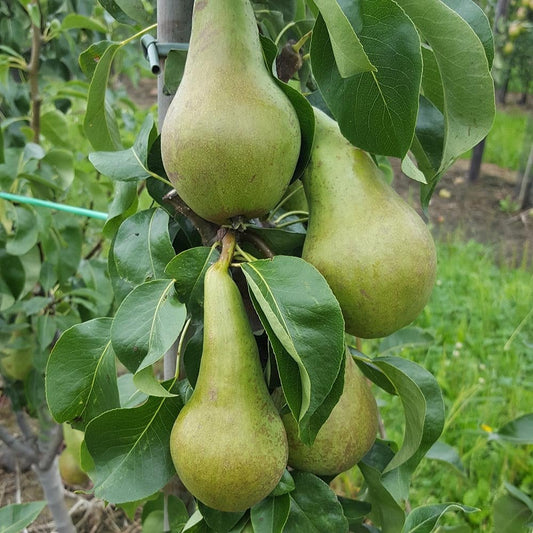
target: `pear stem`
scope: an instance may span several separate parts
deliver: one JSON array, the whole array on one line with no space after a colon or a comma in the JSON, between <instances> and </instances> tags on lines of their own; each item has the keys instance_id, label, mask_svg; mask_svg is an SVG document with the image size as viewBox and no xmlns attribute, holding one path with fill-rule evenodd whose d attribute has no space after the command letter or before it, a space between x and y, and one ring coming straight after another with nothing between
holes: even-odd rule
<instances>
[{"instance_id":1,"label":"pear stem","mask_svg":"<svg viewBox=\"0 0 533 533\"><path fill-rule=\"evenodd\" d=\"M295 210L293 211L289 211L281 215L275 220L274 219L273 224L277 226L281 221L290 216L297 215L301 215L308 216L308 211L299 210Z\"/></svg>"},{"instance_id":2,"label":"pear stem","mask_svg":"<svg viewBox=\"0 0 533 533\"><path fill-rule=\"evenodd\" d=\"M230 265L235 251L236 245L236 241L235 232L228 230L222 238L222 249L220 257L218 262L223 268L227 270Z\"/></svg>"},{"instance_id":3,"label":"pear stem","mask_svg":"<svg viewBox=\"0 0 533 533\"><path fill-rule=\"evenodd\" d=\"M271 220L273 214L275 214L288 200L303 188L302 184L299 185L299 186L294 189L279 202L272 211L271 214L267 219L267 220Z\"/></svg>"},{"instance_id":4,"label":"pear stem","mask_svg":"<svg viewBox=\"0 0 533 533\"><path fill-rule=\"evenodd\" d=\"M282 228L287 227L294 224L306 222L308 221L308 217L303 217L305 218L302 218L284 223L276 226L277 229L281 229Z\"/></svg>"},{"instance_id":5,"label":"pear stem","mask_svg":"<svg viewBox=\"0 0 533 533\"><path fill-rule=\"evenodd\" d=\"M257 260L257 259L243 250L242 249L238 244L237 247L237 252L248 262L252 262Z\"/></svg>"}]
</instances>

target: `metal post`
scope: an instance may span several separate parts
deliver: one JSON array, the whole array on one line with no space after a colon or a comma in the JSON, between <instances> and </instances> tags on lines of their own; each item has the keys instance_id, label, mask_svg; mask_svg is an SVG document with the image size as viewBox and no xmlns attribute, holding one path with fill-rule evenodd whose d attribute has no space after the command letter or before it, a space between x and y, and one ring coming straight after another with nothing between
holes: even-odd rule
<instances>
[{"instance_id":1,"label":"metal post","mask_svg":"<svg viewBox=\"0 0 533 533\"><path fill-rule=\"evenodd\" d=\"M158 25L157 36L157 42L162 43L188 42L190 37L192 12L194 0L157 0L157 21ZM165 58L160 58L161 62L161 73L158 79L158 115L159 129L161 129L162 124L173 95L167 95L163 93L164 79L164 62Z\"/></svg>"}]
</instances>

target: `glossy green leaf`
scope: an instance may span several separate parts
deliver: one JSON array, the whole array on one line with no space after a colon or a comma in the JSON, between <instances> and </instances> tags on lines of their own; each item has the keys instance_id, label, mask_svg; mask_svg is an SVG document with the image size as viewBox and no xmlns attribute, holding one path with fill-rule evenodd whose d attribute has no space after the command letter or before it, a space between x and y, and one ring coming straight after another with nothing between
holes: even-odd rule
<instances>
[{"instance_id":1,"label":"glossy green leaf","mask_svg":"<svg viewBox=\"0 0 533 533\"><path fill-rule=\"evenodd\" d=\"M372 507L370 517L374 524L381 526L382 531L389 533L400 533L405 520L405 515L404 511L391 492L383 483L382 478L382 473L386 466L394 456L394 452L384 442L377 440L370 451L366 455L358 465L364 477L368 487L368 500L372 503Z\"/></svg>"},{"instance_id":2,"label":"glossy green leaf","mask_svg":"<svg viewBox=\"0 0 533 533\"><path fill-rule=\"evenodd\" d=\"M109 14L119 22L123 24L129 25L133 25L136 21L124 11L120 3L115 0L99 0L99 2L106 10ZM138 3L138 1L135 2Z\"/></svg>"},{"instance_id":3,"label":"glossy green leaf","mask_svg":"<svg viewBox=\"0 0 533 533\"><path fill-rule=\"evenodd\" d=\"M175 473L168 444L172 427L182 405L180 396L169 398L150 398L141 406L128 409L115 409L107 412L92 420L86 428L85 439L88 451L94 462L94 467L89 474L94 483L94 492L96 497L114 503L119 503L146 498L162 488Z\"/></svg>"},{"instance_id":4,"label":"glossy green leaf","mask_svg":"<svg viewBox=\"0 0 533 533\"><path fill-rule=\"evenodd\" d=\"M134 383L133 374L129 373L125 373L118 377L117 383L120 401L120 407L127 408L136 407L142 403L147 399L147 395L138 390Z\"/></svg>"},{"instance_id":5,"label":"glossy green leaf","mask_svg":"<svg viewBox=\"0 0 533 533\"><path fill-rule=\"evenodd\" d=\"M251 508L250 515L254 533L283 533L285 524L288 518L291 504L289 493L278 496L271 496L263 500Z\"/></svg>"},{"instance_id":6,"label":"glossy green leaf","mask_svg":"<svg viewBox=\"0 0 533 533\"><path fill-rule=\"evenodd\" d=\"M320 11L326 25L336 65L341 77L346 78L365 72L375 71L377 70L369 59L358 37L348 19L336 0L315 0L316 5Z\"/></svg>"},{"instance_id":7,"label":"glossy green leaf","mask_svg":"<svg viewBox=\"0 0 533 533\"><path fill-rule=\"evenodd\" d=\"M186 319L186 308L178 299L175 292L173 280L155 280L138 286L124 299L116 313L111 330L111 338L114 350L118 358L130 371L134 373L148 367L163 357L165 353L172 345L179 335Z\"/></svg>"},{"instance_id":8,"label":"glossy green leaf","mask_svg":"<svg viewBox=\"0 0 533 533\"><path fill-rule=\"evenodd\" d=\"M142 25L149 25L153 17L147 11L144 6L148 5L141 0L99 0L110 14L120 22L131 25L134 21Z\"/></svg>"},{"instance_id":9,"label":"glossy green leaf","mask_svg":"<svg viewBox=\"0 0 533 533\"><path fill-rule=\"evenodd\" d=\"M295 484L294 480L288 470L286 469L277 485L274 489L271 494L273 496L278 496L286 494L290 492L295 489Z\"/></svg>"},{"instance_id":10,"label":"glossy green leaf","mask_svg":"<svg viewBox=\"0 0 533 533\"><path fill-rule=\"evenodd\" d=\"M348 522L343 513L342 507L335 494L324 481L310 473L294 472L293 477L297 486L290 494L290 512L284 528L284 533L300 533L304 531L311 533L348 533Z\"/></svg>"},{"instance_id":11,"label":"glossy green leaf","mask_svg":"<svg viewBox=\"0 0 533 533\"><path fill-rule=\"evenodd\" d=\"M338 496L338 499L343 509L344 514L349 522L350 527L361 524L366 515L370 512L372 506L370 502L357 500L353 500L342 496Z\"/></svg>"},{"instance_id":12,"label":"glossy green leaf","mask_svg":"<svg viewBox=\"0 0 533 533\"><path fill-rule=\"evenodd\" d=\"M443 515L450 511L462 511L466 513L472 513L478 511L477 509L456 503L446 503L442 504L436 504L419 507L412 510L407 517L401 533L431 533L437 525Z\"/></svg>"},{"instance_id":13,"label":"glossy green leaf","mask_svg":"<svg viewBox=\"0 0 533 533\"><path fill-rule=\"evenodd\" d=\"M87 423L101 413L119 406L119 398L116 380L115 355L111 346L110 338L111 318L98 318L74 326L63 333L51 352L46 369L46 392L48 407L57 422L74 421L77 428L84 428Z\"/></svg>"},{"instance_id":14,"label":"glossy green leaf","mask_svg":"<svg viewBox=\"0 0 533 533\"><path fill-rule=\"evenodd\" d=\"M475 145L486 136L492 125L494 114L494 84L491 77L485 49L477 34L466 20L440 0L428 0L422 3L417 0L397 0L398 4L412 20L433 51L444 89L444 143L441 163L435 176L428 176L428 185L424 187L423 201L426 206L441 173L460 155Z\"/></svg>"},{"instance_id":15,"label":"glossy green leaf","mask_svg":"<svg viewBox=\"0 0 533 533\"><path fill-rule=\"evenodd\" d=\"M377 68L377 72L365 72L343 79L334 60L334 55L324 20L318 16L313 32L311 47L311 58L314 75L321 93L337 121L344 136L355 145L370 152L403 158L411 145L416 122L422 66L419 36L412 22L396 2L389 0L378 1L364 0L355 4L343 4L344 11L355 30L372 64Z\"/></svg>"},{"instance_id":16,"label":"glossy green leaf","mask_svg":"<svg viewBox=\"0 0 533 533\"><path fill-rule=\"evenodd\" d=\"M165 271L166 264L175 256L170 239L168 227L169 217L166 211L158 208L153 208L138 212L125 220L120 226L117 232L113 247L113 256L117 274L131 286L137 286L147 281L167 278Z\"/></svg>"},{"instance_id":17,"label":"glossy green leaf","mask_svg":"<svg viewBox=\"0 0 533 533\"><path fill-rule=\"evenodd\" d=\"M261 312L260 316L272 342L272 334L276 339L273 344L277 358L284 358L287 353L298 365L301 383L301 406L289 404L296 419L300 421L301 437L308 442L314 440L313 430L319 431L317 427L309 428L310 418L319 409L330 393L337 379L344 356L344 322L339 305L327 283L316 269L299 257L277 256L271 260L261 260L243 264L242 269L246 277L249 288ZM282 373L283 362L278 361L278 367ZM279 351L279 345L283 346L283 351Z\"/></svg>"},{"instance_id":18,"label":"glossy green leaf","mask_svg":"<svg viewBox=\"0 0 533 533\"><path fill-rule=\"evenodd\" d=\"M85 260L81 263L78 271L82 278L86 287L90 288L97 296L96 303L99 316L107 316L113 300L113 293L112 286L107 273L107 264L102 260L96 259Z\"/></svg>"},{"instance_id":19,"label":"glossy green leaf","mask_svg":"<svg viewBox=\"0 0 533 533\"><path fill-rule=\"evenodd\" d=\"M269 228L249 227L246 232L257 236L262 239L273 253L279 255L301 255L302 250L305 237L305 230L300 231L274 228ZM254 246L253 241L250 246Z\"/></svg>"},{"instance_id":20,"label":"glossy green leaf","mask_svg":"<svg viewBox=\"0 0 533 533\"><path fill-rule=\"evenodd\" d=\"M154 374L152 367L148 366L137 372L133 377L133 382L135 386L140 392L150 396L159 397L170 397L174 395L162 386L158 378Z\"/></svg>"},{"instance_id":21,"label":"glossy green leaf","mask_svg":"<svg viewBox=\"0 0 533 533\"><path fill-rule=\"evenodd\" d=\"M25 274L23 266L19 257L10 255L5 250L5 248L0 247L0 292L3 296L0 308L6 308L10 305L20 296L25 284ZM9 295L9 299L5 298Z\"/></svg>"},{"instance_id":22,"label":"glossy green leaf","mask_svg":"<svg viewBox=\"0 0 533 533\"><path fill-rule=\"evenodd\" d=\"M515 497L508 492L497 497L494 501L492 510L493 514L494 531L500 533L530 533L533 520L533 512L521 499Z\"/></svg>"},{"instance_id":23,"label":"glossy green leaf","mask_svg":"<svg viewBox=\"0 0 533 533\"><path fill-rule=\"evenodd\" d=\"M403 442L401 448L385 469L383 481L396 498L407 498L409 479L414 470L426 453L439 438L444 426L444 405L441 391L433 375L427 370L413 362L399 357L386 356L373 359L373 363L381 370L393 384L402 403L406 422Z\"/></svg>"},{"instance_id":24,"label":"glossy green leaf","mask_svg":"<svg viewBox=\"0 0 533 533\"><path fill-rule=\"evenodd\" d=\"M150 172L147 167L148 146L153 140L153 134L155 133L153 117L151 115L147 115L134 144L131 148L125 150L109 151L100 151L89 154L89 159L94 166L99 172L113 180L120 181L138 181L150 177Z\"/></svg>"},{"instance_id":25,"label":"glossy green leaf","mask_svg":"<svg viewBox=\"0 0 533 533\"><path fill-rule=\"evenodd\" d=\"M189 314L195 318L201 318L203 313L203 296L204 278L206 270L217 260L220 254L216 248L204 247L195 247L184 251L179 254L170 261L166 267L165 274L176 280L176 291L178 298L181 302L185 303Z\"/></svg>"},{"instance_id":26,"label":"glossy green leaf","mask_svg":"<svg viewBox=\"0 0 533 533\"><path fill-rule=\"evenodd\" d=\"M111 45L116 44L111 41L104 40L93 44L86 49L80 54L79 61L80 67L87 78L91 79L98 64L101 58L105 52Z\"/></svg>"},{"instance_id":27,"label":"glossy green leaf","mask_svg":"<svg viewBox=\"0 0 533 533\"><path fill-rule=\"evenodd\" d=\"M245 512L226 512L220 511L210 508L199 501L198 502L198 508L207 524L211 528L215 531L222 533L226 533L232 530L234 526L238 523L243 516Z\"/></svg>"},{"instance_id":28,"label":"glossy green leaf","mask_svg":"<svg viewBox=\"0 0 533 533\"><path fill-rule=\"evenodd\" d=\"M122 44L114 43L109 43L102 55L98 60L96 67L94 70L89 90L85 117L84 120L84 129L88 139L96 150L116 150L121 148L121 144L120 137L114 111L106 100L106 93L108 81L112 63L117 52L120 48Z\"/></svg>"},{"instance_id":29,"label":"glossy green leaf","mask_svg":"<svg viewBox=\"0 0 533 533\"><path fill-rule=\"evenodd\" d=\"M380 342L378 350L380 355L384 355L388 352L394 352L399 353L402 349L414 347L416 346L421 347L429 346L435 339L433 335L422 328L412 327L408 327L400 330L385 338Z\"/></svg>"},{"instance_id":30,"label":"glossy green leaf","mask_svg":"<svg viewBox=\"0 0 533 533\"><path fill-rule=\"evenodd\" d=\"M33 501L33 502L13 504L0 508L0 533L17 533L21 531L33 522L39 515L46 505L46 501Z\"/></svg>"},{"instance_id":31,"label":"glossy green leaf","mask_svg":"<svg viewBox=\"0 0 533 533\"><path fill-rule=\"evenodd\" d=\"M494 58L494 42L493 35L489 19L481 7L472 0L442 0L446 5L458 13L472 28L482 43L489 63L491 69Z\"/></svg>"},{"instance_id":32,"label":"glossy green leaf","mask_svg":"<svg viewBox=\"0 0 533 533\"><path fill-rule=\"evenodd\" d=\"M138 204L137 185L133 182L116 182L114 189L114 197L108 209L108 219L105 224L103 231L104 235L109 238L113 237L122 222L137 211Z\"/></svg>"}]
</instances>

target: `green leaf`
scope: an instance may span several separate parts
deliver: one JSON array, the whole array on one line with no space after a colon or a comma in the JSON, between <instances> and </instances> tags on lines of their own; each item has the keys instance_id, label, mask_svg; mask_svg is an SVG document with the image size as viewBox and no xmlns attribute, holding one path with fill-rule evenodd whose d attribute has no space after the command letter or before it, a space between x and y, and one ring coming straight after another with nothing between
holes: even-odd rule
<instances>
[{"instance_id":1,"label":"green leaf","mask_svg":"<svg viewBox=\"0 0 533 533\"><path fill-rule=\"evenodd\" d=\"M119 406L119 396L116 381L115 356L110 341L111 318L98 318L74 326L63 333L51 352L46 369L46 394L48 406L56 422L74 421L76 427L83 429L89 421L105 411Z\"/></svg>"},{"instance_id":2,"label":"green leaf","mask_svg":"<svg viewBox=\"0 0 533 533\"><path fill-rule=\"evenodd\" d=\"M34 501L32 502L8 505L0 508L0 533L16 533L21 531L33 522L39 515L46 505L47 501Z\"/></svg>"},{"instance_id":3,"label":"green leaf","mask_svg":"<svg viewBox=\"0 0 533 533\"><path fill-rule=\"evenodd\" d=\"M400 533L405 520L405 513L390 491L382 482L382 473L385 467L391 460L394 454L392 450L383 442L377 440L371 449L358 465L363 475L368 486L368 495L367 499L372 503L371 518L374 523L381 526L382 530L388 533Z\"/></svg>"},{"instance_id":4,"label":"green leaf","mask_svg":"<svg viewBox=\"0 0 533 533\"><path fill-rule=\"evenodd\" d=\"M360 41L348 19L336 0L315 0L315 3L318 8L327 28L330 42L336 65L341 77L346 78L365 72L376 71L376 67L370 61Z\"/></svg>"},{"instance_id":5,"label":"green leaf","mask_svg":"<svg viewBox=\"0 0 533 533\"><path fill-rule=\"evenodd\" d=\"M243 516L245 512L223 512L210 508L199 501L197 501L198 507L208 526L219 533L227 533L236 525Z\"/></svg>"},{"instance_id":6,"label":"green leaf","mask_svg":"<svg viewBox=\"0 0 533 533\"><path fill-rule=\"evenodd\" d=\"M530 533L533 520L533 512L531 508L523 502L522 498L516 498L513 494L507 493L500 496L495 499L492 507L494 526L494 531L500 533Z\"/></svg>"},{"instance_id":7,"label":"green leaf","mask_svg":"<svg viewBox=\"0 0 533 533\"><path fill-rule=\"evenodd\" d=\"M147 25L151 23L152 18L145 8L146 3L141 0L99 0L100 2L111 15L118 21L125 24L131 25L136 22L142 25Z\"/></svg>"},{"instance_id":8,"label":"green leaf","mask_svg":"<svg viewBox=\"0 0 533 533\"><path fill-rule=\"evenodd\" d=\"M72 140L69 135L69 124L64 114L58 110L54 109L41 114L41 132L53 146L67 148L71 146Z\"/></svg>"},{"instance_id":9,"label":"green leaf","mask_svg":"<svg viewBox=\"0 0 533 533\"><path fill-rule=\"evenodd\" d=\"M399 357L385 356L372 359L373 363L381 370L393 384L402 403L406 422L403 442L400 449L385 469L383 481L394 495L398 498L407 498L410 476L423 457L440 436L444 425L444 405L441 391L433 375L427 370L413 362Z\"/></svg>"},{"instance_id":10,"label":"green leaf","mask_svg":"<svg viewBox=\"0 0 533 533\"><path fill-rule=\"evenodd\" d=\"M437 441L428 451L425 458L429 459L441 461L450 465L461 475L465 476L466 474L464 466L456 449L442 441Z\"/></svg>"},{"instance_id":11,"label":"green leaf","mask_svg":"<svg viewBox=\"0 0 533 533\"><path fill-rule=\"evenodd\" d=\"M304 531L311 533L322 533L326 531L330 533L348 533L348 522L343 513L342 507L336 496L327 484L319 478L310 473L298 472L292 472L296 485L295 490L290 493L290 512L284 528L284 533L300 533Z\"/></svg>"},{"instance_id":12,"label":"green leaf","mask_svg":"<svg viewBox=\"0 0 533 533\"><path fill-rule=\"evenodd\" d=\"M446 5L458 13L472 28L482 43L485 51L490 69L494 59L494 41L491 26L487 16L480 6L471 0L442 0Z\"/></svg>"},{"instance_id":13,"label":"green leaf","mask_svg":"<svg viewBox=\"0 0 533 533\"><path fill-rule=\"evenodd\" d=\"M511 421L506 424L496 432L491 434L491 439L496 439L522 445L533 444L533 413L528 413L517 418Z\"/></svg>"},{"instance_id":14,"label":"green leaf","mask_svg":"<svg viewBox=\"0 0 533 533\"><path fill-rule=\"evenodd\" d=\"M135 24L135 20L125 13L120 4L113 0L99 0L99 2L112 17L122 24L131 25Z\"/></svg>"},{"instance_id":15,"label":"green leaf","mask_svg":"<svg viewBox=\"0 0 533 533\"><path fill-rule=\"evenodd\" d=\"M278 496L271 496L263 500L251 508L250 515L254 533L282 533L286 522L288 518L291 504L289 493Z\"/></svg>"},{"instance_id":16,"label":"green leaf","mask_svg":"<svg viewBox=\"0 0 533 533\"><path fill-rule=\"evenodd\" d=\"M169 221L169 215L163 209L154 208L138 212L125 220L120 226L117 232L113 247L113 255L117 274L126 282L133 286L137 286L147 281L167 278L165 271L166 264L175 256L170 239L168 227Z\"/></svg>"},{"instance_id":17,"label":"green leaf","mask_svg":"<svg viewBox=\"0 0 533 533\"><path fill-rule=\"evenodd\" d=\"M26 254L37 242L39 230L35 211L30 205L20 205L15 207L13 211L14 216L13 223L13 233L9 234L5 247L7 253L18 256Z\"/></svg>"},{"instance_id":18,"label":"green leaf","mask_svg":"<svg viewBox=\"0 0 533 533\"><path fill-rule=\"evenodd\" d=\"M353 144L369 152L403 158L411 145L416 122L422 67L419 36L412 22L393 0L385 0L378 2L371 0L363 0L356 5L344 6L345 13L358 35L372 64L377 68L377 72L365 72L343 79L334 60L334 55L324 20L319 16L314 27L310 53L314 75L321 93L339 124L342 134Z\"/></svg>"},{"instance_id":19,"label":"green leaf","mask_svg":"<svg viewBox=\"0 0 533 533\"><path fill-rule=\"evenodd\" d=\"M108 219L105 224L103 232L106 237L113 237L121 223L127 218L135 213L138 205L137 186L135 182L116 182L114 190L114 198L108 209Z\"/></svg>"},{"instance_id":20,"label":"green leaf","mask_svg":"<svg viewBox=\"0 0 533 533\"><path fill-rule=\"evenodd\" d=\"M110 179L120 181L138 181L150 177L150 172L147 167L148 145L153 140L154 124L152 115L147 115L134 144L131 148L125 150L111 151L102 151L89 154L89 159L93 165L100 173L109 177Z\"/></svg>"},{"instance_id":21,"label":"green leaf","mask_svg":"<svg viewBox=\"0 0 533 533\"><path fill-rule=\"evenodd\" d=\"M313 423L312 418L327 398L337 380L344 357L344 323L339 305L327 283L318 271L308 263L298 257L277 256L271 260L261 260L243 264L242 269L246 277L249 288L261 313L260 317L271 341L275 350L284 390L288 390L287 384L283 384L284 373L280 370L288 365L281 360L289 356L298 364L301 384L301 405L288 403L296 419L300 422L300 434L304 442L312 442L320 426L326 419ZM327 417L327 413L320 411L320 418ZM292 395L286 394L289 403ZM334 403L329 406L329 411L333 408Z\"/></svg>"},{"instance_id":22,"label":"green leaf","mask_svg":"<svg viewBox=\"0 0 533 533\"><path fill-rule=\"evenodd\" d=\"M175 94L183 76L187 55L187 51L181 50L170 50L165 62L164 74L164 80L163 93L168 95Z\"/></svg>"},{"instance_id":23,"label":"green leaf","mask_svg":"<svg viewBox=\"0 0 533 533\"><path fill-rule=\"evenodd\" d=\"M175 292L173 280L155 280L138 286L124 299L116 313L111 330L111 338L114 351L122 363L132 372L136 372L148 367L163 357L165 353L177 339L186 320L186 308L178 299Z\"/></svg>"},{"instance_id":24,"label":"green leaf","mask_svg":"<svg viewBox=\"0 0 533 533\"><path fill-rule=\"evenodd\" d=\"M177 497L173 495L169 495L165 496L163 493L159 493L157 499L151 500L145 503L143 507L142 517L143 533L160 533L165 531L164 524L164 499L167 498L167 503L168 523L172 532L180 532L183 528L188 519L188 513L185 504Z\"/></svg>"},{"instance_id":25,"label":"green leaf","mask_svg":"<svg viewBox=\"0 0 533 533\"><path fill-rule=\"evenodd\" d=\"M456 503L445 503L443 504L436 504L423 506L413 509L408 515L401 533L431 533L443 515L448 512L460 510L466 513L472 513L480 510Z\"/></svg>"},{"instance_id":26,"label":"green leaf","mask_svg":"<svg viewBox=\"0 0 533 533\"><path fill-rule=\"evenodd\" d=\"M115 55L122 45L118 43L107 43L108 45L102 55L98 60L97 65L94 71L89 89L86 112L84 120L84 130L92 146L97 150L116 150L121 148L121 144L120 137L114 111L110 108L106 99L106 92L111 66Z\"/></svg>"},{"instance_id":27,"label":"green leaf","mask_svg":"<svg viewBox=\"0 0 533 533\"><path fill-rule=\"evenodd\" d=\"M486 136L492 125L494 114L494 84L490 74L485 48L473 29L458 13L439 0L431 0L421 3L417 0L397 0L398 4L414 22L423 37L432 49L442 82L444 98L443 111L445 123L443 153L437 173L433 176L428 176L428 185L423 188L423 202L426 207L439 176L457 157L474 146Z\"/></svg>"},{"instance_id":28,"label":"green leaf","mask_svg":"<svg viewBox=\"0 0 533 533\"><path fill-rule=\"evenodd\" d=\"M133 377L133 382L136 388L141 392L147 395L157 397L168 397L175 396L175 394L171 393L163 387L158 379L154 374L152 366L148 366L137 372Z\"/></svg>"},{"instance_id":29,"label":"green leaf","mask_svg":"<svg viewBox=\"0 0 533 533\"><path fill-rule=\"evenodd\" d=\"M247 229L247 233L260 237L267 245L274 254L279 255L301 255L302 250L305 237L305 229L300 232L274 228L261 228L252 226Z\"/></svg>"},{"instance_id":30,"label":"green leaf","mask_svg":"<svg viewBox=\"0 0 533 533\"><path fill-rule=\"evenodd\" d=\"M118 377L117 382L120 400L120 407L126 408L137 407L147 399L147 395L138 390L134 383L134 376L130 373L126 373Z\"/></svg>"},{"instance_id":31,"label":"green leaf","mask_svg":"<svg viewBox=\"0 0 533 533\"><path fill-rule=\"evenodd\" d=\"M94 469L88 472L94 483L94 492L96 497L114 503L119 503L146 498L162 488L175 473L168 444L173 425L182 405L180 396L169 398L150 398L142 405L136 408L111 410L92 420L86 428L85 439L88 451L94 462Z\"/></svg>"},{"instance_id":32,"label":"green leaf","mask_svg":"<svg viewBox=\"0 0 533 533\"><path fill-rule=\"evenodd\" d=\"M186 304L187 310L192 317L200 319L203 313L203 296L204 278L206 270L217 260L220 254L216 248L204 247L195 247L182 252L172 259L168 264L165 270L165 274L176 280L176 292L179 300Z\"/></svg>"},{"instance_id":33,"label":"green leaf","mask_svg":"<svg viewBox=\"0 0 533 533\"><path fill-rule=\"evenodd\" d=\"M87 77L88 78L92 78L95 70L101 58L105 52L111 45L116 44L111 41L104 40L93 44L86 49L80 54L79 59L80 68Z\"/></svg>"},{"instance_id":34,"label":"green leaf","mask_svg":"<svg viewBox=\"0 0 533 533\"><path fill-rule=\"evenodd\" d=\"M295 488L295 484L294 480L288 470L286 469L283 474L278 484L274 489L271 494L273 496L278 496L286 494L294 490Z\"/></svg>"},{"instance_id":35,"label":"green leaf","mask_svg":"<svg viewBox=\"0 0 533 533\"><path fill-rule=\"evenodd\" d=\"M107 32L107 28L98 21L92 18L84 16L79 14L73 13L69 13L64 18L61 23L61 30L78 29L87 29L95 31L101 33L105 34Z\"/></svg>"},{"instance_id":36,"label":"green leaf","mask_svg":"<svg viewBox=\"0 0 533 533\"><path fill-rule=\"evenodd\" d=\"M370 511L372 506L371 503L364 501L354 500L339 496L338 499L343 509L344 514L349 522L350 527L360 525L365 517Z\"/></svg>"},{"instance_id":37,"label":"green leaf","mask_svg":"<svg viewBox=\"0 0 533 533\"><path fill-rule=\"evenodd\" d=\"M71 185L74 180L75 175L74 162L74 156L72 151L64 149L58 148L49 151L42 160L42 165L48 165L51 173L54 177L55 183L63 190L67 190Z\"/></svg>"},{"instance_id":38,"label":"green leaf","mask_svg":"<svg viewBox=\"0 0 533 533\"><path fill-rule=\"evenodd\" d=\"M20 296L25 284L25 272L21 261L19 257L10 255L4 250L6 249L0 246L0 294L9 295L13 298L11 302L4 306L4 301L5 297L2 298L2 303L1 308L5 308Z\"/></svg>"},{"instance_id":39,"label":"green leaf","mask_svg":"<svg viewBox=\"0 0 533 533\"><path fill-rule=\"evenodd\" d=\"M402 329L383 339L379 345L378 351L381 355L385 355L386 352L400 352L403 348L422 347L428 346L435 341L434 336L422 328L412 327L408 327Z\"/></svg>"}]
</instances>

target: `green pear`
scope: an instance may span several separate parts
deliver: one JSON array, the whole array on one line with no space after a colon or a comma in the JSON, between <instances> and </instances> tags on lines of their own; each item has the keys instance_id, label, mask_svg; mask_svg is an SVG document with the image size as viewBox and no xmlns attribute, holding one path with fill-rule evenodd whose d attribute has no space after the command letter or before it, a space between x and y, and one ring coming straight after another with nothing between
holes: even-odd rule
<instances>
[{"instance_id":1,"label":"green pear","mask_svg":"<svg viewBox=\"0 0 533 533\"><path fill-rule=\"evenodd\" d=\"M320 429L312 445L306 445L298 438L298 426L291 412L281 416L285 426L289 445L289 465L299 470L326 476L336 475L353 467L371 448L375 440L378 428L378 414L376 402L364 377L356 365L351 355L347 354L346 359L344 388L341 396L327 420Z\"/></svg>"},{"instance_id":2,"label":"green pear","mask_svg":"<svg viewBox=\"0 0 533 533\"><path fill-rule=\"evenodd\" d=\"M178 193L191 209L204 218L218 224L225 224L237 217L248 219L263 215L273 208L281 198L293 175L300 152L301 136L297 114L285 94L277 85L265 66L254 13L249 0L195 0L190 44L183 77L166 115L161 133L161 148L163 164L170 180Z\"/></svg>"},{"instance_id":3,"label":"green pear","mask_svg":"<svg viewBox=\"0 0 533 533\"><path fill-rule=\"evenodd\" d=\"M26 317L22 314L16 316L14 324L20 326L11 335L5 346L0 349L0 370L2 374L14 380L24 380L32 369L33 365L33 357L35 349L35 343L33 335L27 328L22 326L26 321Z\"/></svg>"},{"instance_id":4,"label":"green pear","mask_svg":"<svg viewBox=\"0 0 533 533\"><path fill-rule=\"evenodd\" d=\"M302 179L310 209L307 235L301 256L317 268L325 278L339 302L344 316L346 331L356 337L371 338L387 336L413 321L425 306L430 296L436 277L436 250L431 234L423 220L385 181L380 170L368 154L352 145L343 137L336 122L315 108L316 128L311 162Z\"/></svg>"},{"instance_id":5,"label":"green pear","mask_svg":"<svg viewBox=\"0 0 533 533\"><path fill-rule=\"evenodd\" d=\"M263 499L275 488L286 467L288 448L283 423L269 395L263 376L257 345L248 320L240 293L228 271L229 260L224 259L224 250L220 260L206 271L204 290L204 343L198 378L191 398L179 413L171 433L170 450L177 473L187 489L199 500L208 506L221 511L243 511Z\"/></svg>"},{"instance_id":6,"label":"green pear","mask_svg":"<svg viewBox=\"0 0 533 533\"><path fill-rule=\"evenodd\" d=\"M59 468L60 474L65 483L69 485L84 485L89 481L89 477L81 467L81 446L84 439L84 433L71 427L69 424L63 423L63 432L65 447L59 457Z\"/></svg>"}]
</instances>

